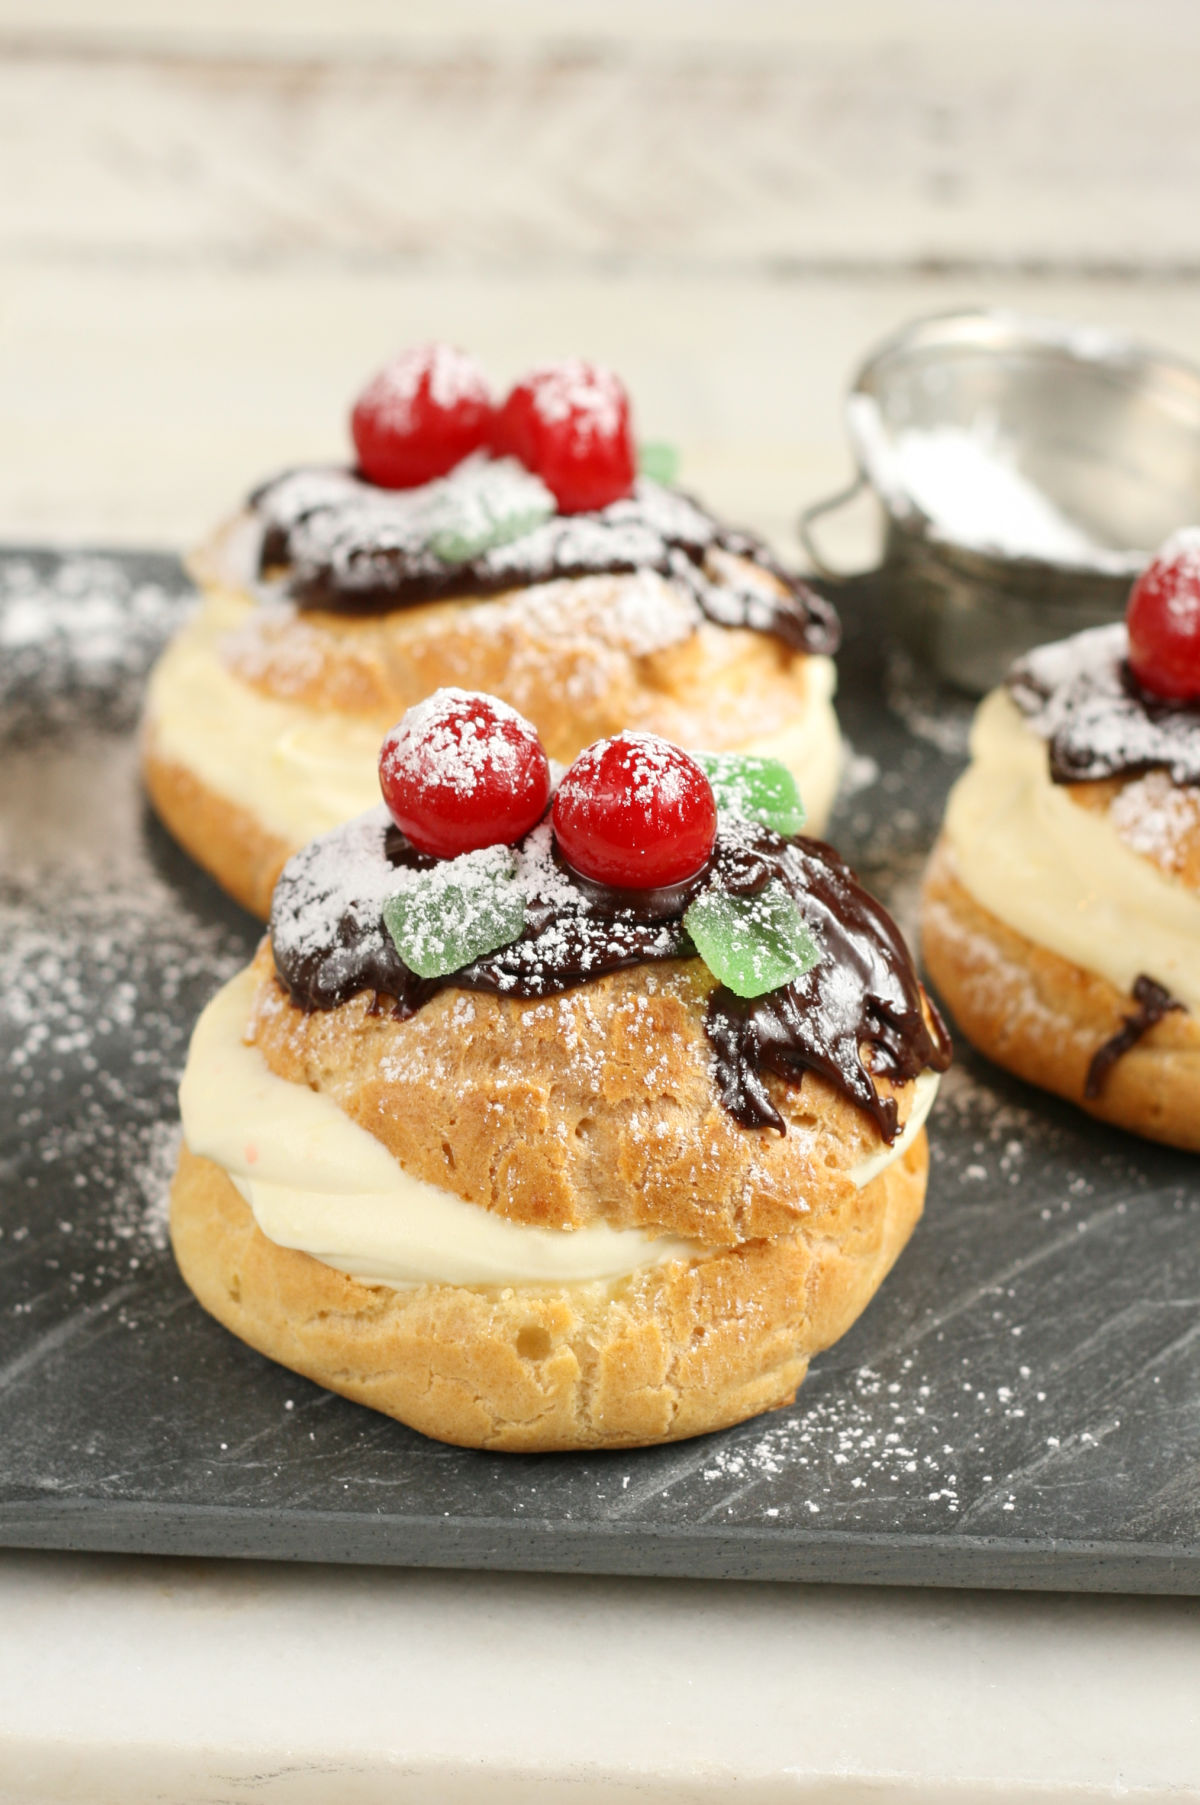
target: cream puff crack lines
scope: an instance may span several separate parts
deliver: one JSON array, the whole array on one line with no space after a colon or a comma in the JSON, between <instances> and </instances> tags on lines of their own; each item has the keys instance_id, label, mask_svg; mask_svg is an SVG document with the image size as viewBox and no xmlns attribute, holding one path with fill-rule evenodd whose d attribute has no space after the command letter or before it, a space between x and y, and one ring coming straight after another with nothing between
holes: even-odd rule
<instances>
[{"instance_id":1,"label":"cream puff crack lines","mask_svg":"<svg viewBox=\"0 0 1200 1805\"><path fill-rule=\"evenodd\" d=\"M380 459L380 438L358 427L358 468L293 470L259 488L241 515L192 560L204 606L165 653L150 681L144 724L144 771L152 802L173 834L239 901L265 917L274 880L290 852L375 801L373 748L402 711L447 682L500 695L536 722L551 756L567 764L584 745L630 726L686 743L782 758L802 782L813 827L823 826L837 787L842 753L832 701L838 625L829 603L785 571L754 536L728 528L679 491L636 473L627 402L614 377L574 363L536 373L534 402L514 390L479 441L435 396L460 394L461 382L445 382L446 347L429 347L395 379L409 399L389 443L405 453L398 467ZM384 486L399 468L422 482ZM451 466L443 460L466 442L473 447Z\"/></svg>"},{"instance_id":2,"label":"cream puff crack lines","mask_svg":"<svg viewBox=\"0 0 1200 1805\"><path fill-rule=\"evenodd\" d=\"M1007 685L983 701L972 730L970 767L953 789L924 886L921 940L930 973L967 1037L997 1062L1120 1126L1191 1150L1200 1150L1200 710L1195 697L1161 694L1145 686L1156 667L1138 659L1139 585L1156 589L1166 566L1178 586L1200 585L1200 558L1184 540L1184 558L1170 543L1134 589L1129 622L1092 630L1032 653L1015 667ZM1166 610L1159 645L1172 629Z\"/></svg>"},{"instance_id":3,"label":"cream puff crack lines","mask_svg":"<svg viewBox=\"0 0 1200 1805\"><path fill-rule=\"evenodd\" d=\"M513 843L469 844L497 817L496 772L530 771L522 724L489 699L454 693L418 711L420 731L399 736L407 781L394 785L407 832L383 809L334 832L291 861L276 893L270 935L254 964L212 1003L197 1028L181 1096L186 1142L173 1194L172 1235L182 1272L203 1304L248 1342L299 1371L445 1440L510 1449L622 1446L698 1434L791 1399L809 1361L859 1314L903 1246L922 1208L928 1159L923 1126L949 1049L894 926L829 850L784 831L797 806L786 771L711 759L710 770L652 736L628 735L591 749L559 783L547 814ZM443 798L455 735L473 770L456 817ZM436 828L461 847L438 858L416 845Z\"/></svg>"}]
</instances>

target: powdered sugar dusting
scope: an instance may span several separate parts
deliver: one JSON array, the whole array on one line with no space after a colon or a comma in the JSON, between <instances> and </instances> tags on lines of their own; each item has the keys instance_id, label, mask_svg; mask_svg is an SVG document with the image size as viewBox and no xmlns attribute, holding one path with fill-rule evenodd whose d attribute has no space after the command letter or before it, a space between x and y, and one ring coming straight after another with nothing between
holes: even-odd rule
<instances>
[{"instance_id":1,"label":"powdered sugar dusting","mask_svg":"<svg viewBox=\"0 0 1200 1805\"><path fill-rule=\"evenodd\" d=\"M460 969L476 959L508 944L524 931L527 915L524 899L513 880L515 861L507 845L492 845L435 865L426 872L402 868L404 880L385 906L384 923L403 962L421 977L432 978Z\"/></svg>"},{"instance_id":2,"label":"powdered sugar dusting","mask_svg":"<svg viewBox=\"0 0 1200 1805\"><path fill-rule=\"evenodd\" d=\"M706 618L719 625L762 631L806 652L833 653L840 637L835 613L823 598L780 570L760 540L720 524L686 497L642 477L630 497L593 512L547 517L539 524L514 500L511 532L482 541L451 563L438 555L439 511L466 501L472 484L490 485L499 466L482 457L468 460L441 482L406 491L380 489L344 471L300 470L275 479L251 498L261 530L260 568L270 580L261 593L283 592L304 607L390 610L444 597L464 598L590 575L652 572L679 585ZM472 534L458 528L448 535L468 549ZM514 464L511 481L536 482ZM490 517L510 511L488 501ZM252 586L258 573L247 570L245 581Z\"/></svg>"},{"instance_id":3,"label":"powdered sugar dusting","mask_svg":"<svg viewBox=\"0 0 1200 1805\"><path fill-rule=\"evenodd\" d=\"M1119 835L1130 847L1169 869L1182 870L1186 861L1185 844L1188 836L1200 829L1200 795L1194 787L1186 789L1176 786L1165 771L1152 772L1124 786L1110 803L1109 818Z\"/></svg>"},{"instance_id":4,"label":"powdered sugar dusting","mask_svg":"<svg viewBox=\"0 0 1200 1805\"><path fill-rule=\"evenodd\" d=\"M391 821L382 807L315 841L289 861L275 893L270 934L281 970L311 998L351 995L369 983L365 971L391 975L403 986L404 968L394 967L391 945L381 921L389 897L426 881L427 872L394 865L386 852ZM469 987L478 979L501 994L541 995L563 989L563 974L572 973L572 984L631 962L681 956L687 944L679 921L645 922L633 910L619 910L597 925L589 896L565 877L553 856L550 824L544 821L516 847L514 883L525 899L528 928L524 937L460 969L455 981ZM445 861L445 882L456 883L463 859Z\"/></svg>"},{"instance_id":5,"label":"powdered sugar dusting","mask_svg":"<svg viewBox=\"0 0 1200 1805\"><path fill-rule=\"evenodd\" d=\"M612 371L578 358L572 358L536 369L525 381L534 410L544 422L553 426L570 419L574 427L573 438L582 445L594 439L612 439L621 429L626 403L623 386Z\"/></svg>"},{"instance_id":6,"label":"powdered sugar dusting","mask_svg":"<svg viewBox=\"0 0 1200 1805\"><path fill-rule=\"evenodd\" d=\"M658 735L628 730L610 739L602 739L578 754L566 781L575 802L587 808L593 800L618 780L633 805L647 813L656 803L664 810L679 809L696 785L695 766L675 745Z\"/></svg>"},{"instance_id":7,"label":"powdered sugar dusting","mask_svg":"<svg viewBox=\"0 0 1200 1805\"><path fill-rule=\"evenodd\" d=\"M1168 605L1171 613L1177 613L1186 626L1190 627L1194 620L1194 594L1200 587L1200 526L1189 526L1178 530L1168 538L1155 555L1154 562L1175 567L1176 581L1168 598Z\"/></svg>"},{"instance_id":8,"label":"powdered sugar dusting","mask_svg":"<svg viewBox=\"0 0 1200 1805\"><path fill-rule=\"evenodd\" d=\"M392 896L428 881L428 872L393 865L385 850L392 822L382 806L316 840L290 861L277 888L270 933L280 965L292 971L317 970L322 991L340 991L367 953L374 957L385 944L383 909ZM501 960L486 962L498 992L511 994L528 985L560 988L553 975L568 966L577 970L581 979L637 952L662 958L678 954L682 935L677 922L646 926L627 910L606 921L602 937L582 931L593 912L588 898L564 877L553 856L550 825L543 821L516 850L514 882L523 895L533 928L528 937L504 948ZM443 881L454 884L473 854L444 862ZM333 943L336 923L343 922L342 944ZM473 965L460 973L460 981L470 984Z\"/></svg>"},{"instance_id":9,"label":"powdered sugar dusting","mask_svg":"<svg viewBox=\"0 0 1200 1805\"><path fill-rule=\"evenodd\" d=\"M372 379L359 404L368 406L387 430L402 434L412 433L418 424L417 402L423 388L437 407L450 410L467 401L487 409L492 404L488 384L477 362L459 350L441 342L409 348L396 356Z\"/></svg>"},{"instance_id":10,"label":"powdered sugar dusting","mask_svg":"<svg viewBox=\"0 0 1200 1805\"><path fill-rule=\"evenodd\" d=\"M1128 633L1123 622L1081 632L1066 640L1036 649L1017 662L1009 676L1009 689L1032 731L1048 741L1051 773L1056 782L1079 782L1133 774L1159 766L1179 785L1200 785L1200 708L1167 706L1138 694L1127 678Z\"/></svg>"},{"instance_id":11,"label":"powdered sugar dusting","mask_svg":"<svg viewBox=\"0 0 1200 1805\"><path fill-rule=\"evenodd\" d=\"M255 936L235 910L221 903L202 916L181 900L168 871L178 856L143 813L133 736L144 675L169 632L184 619L196 599L171 559L38 555L0 560L0 740L5 742L0 829L0 1090L5 1106L3 1235L31 1263L11 1308L39 1320L40 1299L56 1284L82 1300L105 1295L165 1250L167 1193L179 1147L174 1090L195 1015L219 982L243 962ZM51 1236L40 1226L51 1195L58 1208Z\"/></svg>"},{"instance_id":12,"label":"powdered sugar dusting","mask_svg":"<svg viewBox=\"0 0 1200 1805\"><path fill-rule=\"evenodd\" d=\"M384 741L380 772L386 783L402 776L425 792L467 799L480 789L494 784L500 794L519 788L535 737L528 723L512 708L495 697L481 698L466 691L446 686L411 708Z\"/></svg>"},{"instance_id":13,"label":"powdered sugar dusting","mask_svg":"<svg viewBox=\"0 0 1200 1805\"><path fill-rule=\"evenodd\" d=\"M1016 662L1008 683L1031 729L1048 740L1065 726L1081 700L1089 691L1114 700L1121 696L1121 666L1128 654L1128 633L1123 621L1084 630L1066 639L1038 647Z\"/></svg>"},{"instance_id":14,"label":"powdered sugar dusting","mask_svg":"<svg viewBox=\"0 0 1200 1805\"><path fill-rule=\"evenodd\" d=\"M559 909L573 909L583 901L578 890L554 855L554 836L550 820L544 820L528 834L516 849L516 878L527 899L535 898Z\"/></svg>"},{"instance_id":15,"label":"powdered sugar dusting","mask_svg":"<svg viewBox=\"0 0 1200 1805\"><path fill-rule=\"evenodd\" d=\"M134 720L140 698L134 682L145 674L167 634L182 621L194 601L167 559L147 559L143 564L161 575L134 578L118 560L91 554L53 558L41 556L0 559L0 739L43 729L52 722L71 723L85 704L94 720L99 707L106 725L121 728Z\"/></svg>"},{"instance_id":16,"label":"powdered sugar dusting","mask_svg":"<svg viewBox=\"0 0 1200 1805\"><path fill-rule=\"evenodd\" d=\"M891 484L914 503L944 537L961 544L999 551L1010 556L1038 557L1054 563L1095 565L1110 552L1088 529L1068 517L1049 496L1018 469L1015 448L983 423L970 428L947 424L902 430L888 449Z\"/></svg>"},{"instance_id":17,"label":"powdered sugar dusting","mask_svg":"<svg viewBox=\"0 0 1200 1805\"><path fill-rule=\"evenodd\" d=\"M446 476L409 489L381 488L343 470L301 470L283 476L258 493L255 502L264 526L263 556L268 564L290 560L294 584L300 590L326 570L338 588L352 595L376 582L389 559L397 557L429 579L446 580L448 567L477 558L487 567L503 568L501 549L512 538L523 545L554 510L553 498L540 480L513 459L493 459L481 453L463 460Z\"/></svg>"},{"instance_id":18,"label":"powdered sugar dusting","mask_svg":"<svg viewBox=\"0 0 1200 1805\"><path fill-rule=\"evenodd\" d=\"M535 639L534 656L538 656L542 645L576 644L584 660L578 673L586 694L603 695L611 679L600 654L603 648L639 659L685 641L696 629L703 617L691 594L648 569L614 576L603 575L532 585L473 606L464 613L464 624L473 634L510 637L516 625L521 636ZM586 684L590 664L596 674L592 684Z\"/></svg>"},{"instance_id":19,"label":"powdered sugar dusting","mask_svg":"<svg viewBox=\"0 0 1200 1805\"><path fill-rule=\"evenodd\" d=\"M969 1057L945 1074L932 1136L931 1208L941 1217L918 1231L918 1243L940 1227L939 1246L917 1263L917 1246L901 1260L909 1296L902 1304L894 1277L847 1340L820 1358L790 1411L745 1425L722 1439L679 1452L665 1482L672 1510L718 1523L894 1535L899 1527L952 1534L1029 1529L1042 1477L1062 1508L1061 1486L1087 1487L1089 1466L1125 1420L1098 1374L1094 1391L1080 1375L1095 1365L1092 1342L1080 1346L1075 1300L1088 1258L1120 1264L1142 1207L1153 1217L1153 1201L1110 1196L1129 1177L1120 1146L1098 1149L1043 1110L1012 1099L1021 1089ZM1039 1286L1049 1283L1058 1309L1038 1309ZM988 1249L977 1265L962 1250Z\"/></svg>"},{"instance_id":20,"label":"powdered sugar dusting","mask_svg":"<svg viewBox=\"0 0 1200 1805\"><path fill-rule=\"evenodd\" d=\"M948 759L958 759L966 754L969 741L971 710L948 701L928 666L918 663L901 645L888 647L885 671L886 696L889 707L915 736L933 746Z\"/></svg>"},{"instance_id":21,"label":"powdered sugar dusting","mask_svg":"<svg viewBox=\"0 0 1200 1805\"><path fill-rule=\"evenodd\" d=\"M73 1198L61 1247L46 1254L47 1265L68 1270L75 1294L97 1290L165 1248L167 1194L179 1145L174 1092L195 1015L216 986L245 960L253 934L230 927L231 909L207 921L180 907L175 893L141 847L142 817L131 758L112 758L112 742L88 736L68 753L39 746L9 759L9 775L27 780L31 809L57 806L54 799L76 786L86 797L89 783L118 788L117 803L67 821L53 815L46 836L21 836L25 857L6 858L0 901L0 1086L15 1119L16 1137L6 1144L4 1231L13 1237L48 1186Z\"/></svg>"},{"instance_id":22,"label":"powdered sugar dusting","mask_svg":"<svg viewBox=\"0 0 1200 1805\"><path fill-rule=\"evenodd\" d=\"M331 833L318 838L288 863L284 875L288 885L286 909L274 908L271 927L272 939L278 955L306 963L326 952L331 978L337 982L341 949L329 947L331 923L343 918L362 934L378 932L385 903L398 887L399 875L386 856L385 840L392 823L387 810L381 805Z\"/></svg>"},{"instance_id":23,"label":"powdered sugar dusting","mask_svg":"<svg viewBox=\"0 0 1200 1805\"><path fill-rule=\"evenodd\" d=\"M795 1406L718 1435L658 1449L541 1459L472 1454L424 1441L247 1353L200 1313L159 1247L176 1118L173 1088L194 1017L223 976L246 960L257 933L149 822L137 799L135 763L128 737L92 729L136 714L137 679L121 676L109 693L89 690L70 710L73 732L6 749L3 804L15 833L0 855L0 1093L4 1101L0 1243L0 1439L26 1515L38 1498L70 1495L81 1524L97 1499L166 1553L179 1520L211 1522L227 1550L251 1552L284 1521L298 1525L291 1547L321 1554L332 1521L361 1558L395 1559L398 1521L411 1559L444 1558L443 1518L493 1565L554 1561L611 1567L617 1527L646 1570L912 1582L1135 1585L1161 1588L1194 1571L1199 1218L1192 1160L1106 1129L965 1054L945 1078L929 1132L933 1165L924 1221L861 1322L815 1362ZM850 662L846 699L883 771L843 818L847 848L891 879L934 829L950 770L919 736L870 733L881 698ZM558 996L538 1003L571 1061L603 1087L595 1022ZM624 1004L619 1024L658 1071L648 1004L685 974L659 966ZM648 1094L640 1131L670 1148L671 1122ZM480 1002L458 990L443 1005L467 1035ZM171 583L161 565L128 560L128 584ZM397 1057L427 1058L418 1014ZM437 1080L454 1084L453 1047L445 1036ZM527 853L550 881L548 835ZM916 825L887 841L902 806ZM709 1160L696 1156L694 1184L708 1183ZM73 644L60 670L89 663Z\"/></svg>"},{"instance_id":24,"label":"powdered sugar dusting","mask_svg":"<svg viewBox=\"0 0 1200 1805\"><path fill-rule=\"evenodd\" d=\"M133 1240L142 1235L155 1251L164 1252L168 1244L169 1195L182 1143L182 1130L179 1123L167 1121L150 1124L142 1141L141 1156L132 1168L133 1198L138 1206L130 1216L119 1210L114 1211L114 1232L119 1238Z\"/></svg>"}]
</instances>

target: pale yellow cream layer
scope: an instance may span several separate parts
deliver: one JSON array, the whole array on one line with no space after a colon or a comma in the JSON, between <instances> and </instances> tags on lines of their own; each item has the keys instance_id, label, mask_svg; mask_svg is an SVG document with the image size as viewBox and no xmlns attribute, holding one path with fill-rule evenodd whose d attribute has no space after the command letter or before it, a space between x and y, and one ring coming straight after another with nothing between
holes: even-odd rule
<instances>
[{"instance_id":1,"label":"pale yellow cream layer","mask_svg":"<svg viewBox=\"0 0 1200 1805\"><path fill-rule=\"evenodd\" d=\"M873 1154L858 1162L851 1170L849 1176L857 1189L862 1189L900 1158L922 1130L935 1100L940 1083L940 1075L929 1068L914 1079L912 1103L908 1117L898 1138L890 1145L885 1143Z\"/></svg>"},{"instance_id":2,"label":"pale yellow cream layer","mask_svg":"<svg viewBox=\"0 0 1200 1805\"><path fill-rule=\"evenodd\" d=\"M1106 815L1082 809L1050 778L1046 742L1029 729L1006 690L988 695L977 713L971 736L972 763L951 792L944 825L961 882L980 904L1021 934L1128 993L1139 974L1150 975L1190 1009L1200 1009L1200 897L1124 844Z\"/></svg>"},{"instance_id":3,"label":"pale yellow cream layer","mask_svg":"<svg viewBox=\"0 0 1200 1805\"><path fill-rule=\"evenodd\" d=\"M805 831L818 836L824 834L842 775L843 749L833 701L836 685L836 669L832 659L814 655L806 665L810 694L802 717L785 729L749 740L735 749L743 755L772 757L786 765L795 777L807 812Z\"/></svg>"},{"instance_id":4,"label":"pale yellow cream layer","mask_svg":"<svg viewBox=\"0 0 1200 1805\"><path fill-rule=\"evenodd\" d=\"M298 1249L365 1282L408 1288L426 1283L493 1285L532 1283L567 1284L611 1280L667 1261L704 1258L705 1248L678 1238L599 1224L568 1232L516 1224L405 1172L388 1150L325 1095L279 1077L243 1038L256 984L247 970L227 984L206 1008L195 1029L179 1094L185 1138L192 1151L222 1166L249 1205L262 1232L279 1245ZM897 1159L921 1128L938 1086L934 1073L919 1077L911 1116L896 1144L866 1159L850 1175L860 1187Z\"/></svg>"},{"instance_id":5,"label":"pale yellow cream layer","mask_svg":"<svg viewBox=\"0 0 1200 1805\"><path fill-rule=\"evenodd\" d=\"M681 1239L595 1225L568 1232L516 1224L405 1172L388 1150L326 1095L279 1077L243 1038L256 984L248 970L235 977L206 1008L195 1029L179 1096L185 1139L193 1152L222 1165L244 1197L264 1234L279 1245L299 1249L360 1279L404 1288L432 1282L471 1285L585 1282L617 1278L644 1267L703 1256L704 1249Z\"/></svg>"},{"instance_id":6,"label":"pale yellow cream layer","mask_svg":"<svg viewBox=\"0 0 1200 1805\"><path fill-rule=\"evenodd\" d=\"M266 830L296 847L378 804L377 766L380 743L392 719L357 716L268 697L229 673L217 652L221 638L243 622L252 605L224 596L211 599L169 646L150 677L146 710L158 755L183 766L210 789L255 816Z\"/></svg>"},{"instance_id":7,"label":"pale yellow cream layer","mask_svg":"<svg viewBox=\"0 0 1200 1805\"><path fill-rule=\"evenodd\" d=\"M358 716L268 697L230 674L217 651L222 637L244 621L249 604L220 594L211 598L168 648L152 674L146 713L159 757L179 763L221 797L253 814L267 831L297 847L378 803L377 761L380 743L393 719ZM814 657L809 663L812 699L799 720L783 732L765 736L736 749L781 759L796 775L808 813L809 831L822 833L832 805L840 772L840 738L831 699L836 677L831 659Z\"/></svg>"}]
</instances>

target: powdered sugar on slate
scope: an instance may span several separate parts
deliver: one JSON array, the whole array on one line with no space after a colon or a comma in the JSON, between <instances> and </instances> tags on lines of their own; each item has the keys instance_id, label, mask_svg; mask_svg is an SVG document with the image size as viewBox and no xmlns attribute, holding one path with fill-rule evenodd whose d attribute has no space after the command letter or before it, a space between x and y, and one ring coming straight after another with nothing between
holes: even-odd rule
<instances>
[{"instance_id":1,"label":"powdered sugar on slate","mask_svg":"<svg viewBox=\"0 0 1200 1805\"><path fill-rule=\"evenodd\" d=\"M928 665L917 660L901 644L888 645L885 657L884 678L888 707L914 736L932 746L947 759L960 759L967 753L972 710L962 698L948 698Z\"/></svg>"},{"instance_id":2,"label":"powdered sugar on slate","mask_svg":"<svg viewBox=\"0 0 1200 1805\"><path fill-rule=\"evenodd\" d=\"M1104 1129L966 1055L946 1076L931 1125L933 1167L925 1222L861 1324L816 1362L794 1408L696 1442L618 1455L490 1459L428 1442L246 1354L203 1317L159 1250L176 1118L173 1088L193 1019L217 983L249 955L256 932L148 822L136 798L133 748L109 735L82 741L59 781L50 768L69 737L52 733L7 772L6 802L30 794L18 859L0 857L0 1093L4 1097L1 1360L22 1363L21 1387L6 1387L6 1475L18 1474L21 1501L56 1491L117 1502L155 1547L173 1548L166 1524L200 1504L244 1553L248 1522L307 1517L318 1554L333 1510L374 1559L395 1555L396 1529L379 1530L382 1499L419 1541L429 1518L490 1519L489 1562L511 1559L565 1522L584 1565L600 1565L588 1532L623 1516L631 1544L643 1535L654 1570L728 1571L743 1558L769 1577L796 1576L795 1550L823 1577L918 1578L940 1559L963 1583L993 1584L993 1538L1019 1535L1026 1578L1059 1585L1069 1542L1194 1558L1195 1348L1197 1197L1183 1157ZM902 767L889 747L880 782L856 800L862 822L842 830L857 860L887 859L886 895L917 838L889 839L900 793L933 824L948 774L921 739L907 739ZM136 715L138 681L121 676L108 696L89 690L74 727ZM128 559L128 585L179 583L159 563ZM537 1006L560 1023L566 1057L580 1020L558 997ZM467 1034L479 1000L457 991L447 1006ZM104 1325L120 1324L120 1358L108 1356ZM646 991L683 980L647 970ZM77 795L76 814L57 813L58 797Z\"/></svg>"},{"instance_id":3,"label":"powdered sugar on slate","mask_svg":"<svg viewBox=\"0 0 1200 1805\"><path fill-rule=\"evenodd\" d=\"M164 558L143 561L163 576L136 581L119 561L99 555L39 556L0 559L0 740L74 718L84 701L92 714L101 705L105 724L122 727L134 719L141 700L135 681L145 675L168 633L181 622L195 601L173 561Z\"/></svg>"},{"instance_id":4,"label":"powdered sugar on slate","mask_svg":"<svg viewBox=\"0 0 1200 1805\"><path fill-rule=\"evenodd\" d=\"M234 925L232 908L217 908L207 920L184 907L147 852L134 761L125 742L88 734L68 750L42 744L6 754L14 786L33 792L28 807L46 809L65 788L92 786L106 801L22 839L6 854L0 891L0 1091L6 1104L2 1156L5 1241L20 1246L30 1262L27 1279L8 1292L34 1315L52 1272L81 1300L101 1296L165 1249L167 1197L178 1151L177 1086L195 1016L219 984L247 959L254 931ZM47 1198L55 1198L57 1215L49 1233L44 1218Z\"/></svg>"},{"instance_id":5,"label":"powdered sugar on slate","mask_svg":"<svg viewBox=\"0 0 1200 1805\"><path fill-rule=\"evenodd\" d=\"M201 913L183 901L168 872L177 856L145 814L133 736L147 668L196 599L176 560L157 555L117 556L39 553L0 559L0 739L5 743L0 830L0 1161L7 1310L41 1324L44 1300L63 1293L93 1303L164 1255L168 1188L179 1146L175 1090L195 1016L221 981L248 957L256 931L214 894Z\"/></svg>"},{"instance_id":6,"label":"powdered sugar on slate","mask_svg":"<svg viewBox=\"0 0 1200 1805\"><path fill-rule=\"evenodd\" d=\"M34 1198L45 1181L68 1182L78 1202L72 1212L75 1251L87 1243L106 1256L92 1276L123 1269L126 1257L164 1246L166 1199L177 1146L174 1094L195 1014L214 989L246 958L246 940L172 910L172 897L148 867L90 875L80 866L29 894L17 882L0 899L0 1084L16 1118L17 1138L6 1146L5 1220L18 1226L25 1197Z\"/></svg>"}]
</instances>

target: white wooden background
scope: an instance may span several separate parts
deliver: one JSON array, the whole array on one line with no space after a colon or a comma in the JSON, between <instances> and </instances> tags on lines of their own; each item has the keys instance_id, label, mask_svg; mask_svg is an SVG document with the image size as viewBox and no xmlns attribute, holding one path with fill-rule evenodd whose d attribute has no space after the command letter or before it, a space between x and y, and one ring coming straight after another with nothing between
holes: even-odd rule
<instances>
[{"instance_id":1,"label":"white wooden background","mask_svg":"<svg viewBox=\"0 0 1200 1805\"><path fill-rule=\"evenodd\" d=\"M1200 357L1200 2L1190 0L447 0L0 0L0 536L176 544L194 538L262 472L283 461L338 452L354 387L390 349L419 336L448 336L477 349L502 381L534 358L577 349L612 361L632 384L642 431L682 445L687 479L720 505L786 540L797 505L836 484L848 470L839 398L861 351L906 315L963 302L992 301L1123 326Z\"/></svg>"},{"instance_id":2,"label":"white wooden background","mask_svg":"<svg viewBox=\"0 0 1200 1805\"><path fill-rule=\"evenodd\" d=\"M786 537L795 509L847 473L840 400L851 367L873 339L918 311L987 300L1121 326L1200 357L1200 0L244 0L0 0L0 538L186 544L272 465L342 449L342 419L357 384L393 346L436 333L478 348L501 380L546 354L577 350L611 360L629 378L644 432L680 442L688 479L733 513ZM1195 1616L1182 1601L1001 1598L699 1588L566 1579L184 1566L6 1555L0 1571L15 1683L0 1710L0 1794L129 1805L154 1797L295 1799L343 1798L707 1797L714 1772L746 1775L755 1797L1066 1800L1196 1799ZM582 1648L589 1678L548 1724L544 1701ZM46 1785L9 1794L16 1765Z\"/></svg>"}]
</instances>

